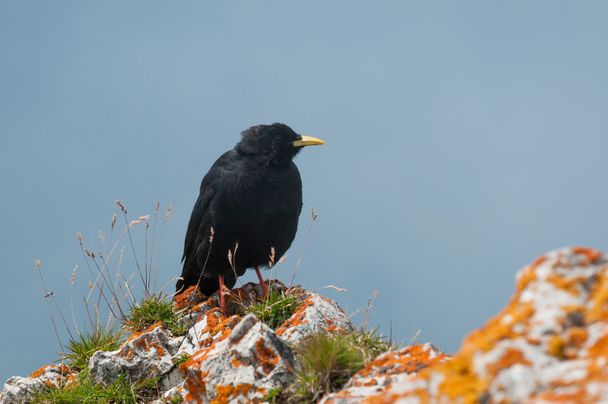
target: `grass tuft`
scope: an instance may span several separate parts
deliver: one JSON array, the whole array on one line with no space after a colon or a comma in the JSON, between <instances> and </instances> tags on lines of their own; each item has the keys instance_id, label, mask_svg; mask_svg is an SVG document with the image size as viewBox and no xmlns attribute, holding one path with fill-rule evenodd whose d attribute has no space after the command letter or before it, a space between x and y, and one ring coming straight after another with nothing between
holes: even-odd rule
<instances>
[{"instance_id":1,"label":"grass tuft","mask_svg":"<svg viewBox=\"0 0 608 404\"><path fill-rule=\"evenodd\" d=\"M362 368L366 362L367 352L361 347L356 345L351 337L344 335L334 335L318 334L308 338L297 347L297 355L301 368L297 375L297 380L294 386L294 398L309 402L315 402L328 393L340 389L352 375Z\"/></svg>"},{"instance_id":2,"label":"grass tuft","mask_svg":"<svg viewBox=\"0 0 608 404\"><path fill-rule=\"evenodd\" d=\"M266 395L263 399L264 402L272 404L276 404L279 403L282 397L281 396L283 389L282 387L275 387L277 388L270 389Z\"/></svg>"},{"instance_id":3,"label":"grass tuft","mask_svg":"<svg viewBox=\"0 0 608 404\"><path fill-rule=\"evenodd\" d=\"M387 341L387 339L379 334L377 329L368 330L360 327L350 334L348 334L348 337L354 345L361 348L365 353L367 362L371 361L379 355L397 347L391 342Z\"/></svg>"},{"instance_id":4,"label":"grass tuft","mask_svg":"<svg viewBox=\"0 0 608 404\"><path fill-rule=\"evenodd\" d=\"M94 383L87 369L80 372L76 380L59 388L53 388L36 393L31 402L36 404L67 403L134 403L138 402L137 386L131 386L124 376L119 377L115 382L107 386Z\"/></svg>"},{"instance_id":5,"label":"grass tuft","mask_svg":"<svg viewBox=\"0 0 608 404\"><path fill-rule=\"evenodd\" d=\"M270 290L267 297L262 301L251 306L246 309L247 312L255 314L257 318L265 323L273 329L277 329L284 322L292 316L297 308L299 302L297 296L288 293L284 291L278 292L279 291Z\"/></svg>"},{"instance_id":6,"label":"grass tuft","mask_svg":"<svg viewBox=\"0 0 608 404\"><path fill-rule=\"evenodd\" d=\"M370 361L379 355L393 348L385 339L377 334L376 330L371 331L360 329L348 334L334 335L318 334L310 337L303 341L296 349L297 359L301 366L301 370L297 373L296 382L282 394L283 401L298 402L315 402L326 394L339 390L354 374L360 370Z\"/></svg>"},{"instance_id":7,"label":"grass tuft","mask_svg":"<svg viewBox=\"0 0 608 404\"><path fill-rule=\"evenodd\" d=\"M115 330L98 327L90 334L81 333L77 339L73 339L69 341L66 347L67 351L62 357L69 362L69 366L73 369L82 370L87 369L89 360L94 353L99 350L106 351L117 350L120 344L121 333Z\"/></svg>"},{"instance_id":8,"label":"grass tuft","mask_svg":"<svg viewBox=\"0 0 608 404\"><path fill-rule=\"evenodd\" d=\"M160 322L174 335L184 335L188 330L188 324L182 320L182 315L173 311L173 303L163 295L159 294L154 294L146 297L138 304L132 307L130 313L124 321L124 325L133 332L137 332L145 330L154 324Z\"/></svg>"}]
</instances>

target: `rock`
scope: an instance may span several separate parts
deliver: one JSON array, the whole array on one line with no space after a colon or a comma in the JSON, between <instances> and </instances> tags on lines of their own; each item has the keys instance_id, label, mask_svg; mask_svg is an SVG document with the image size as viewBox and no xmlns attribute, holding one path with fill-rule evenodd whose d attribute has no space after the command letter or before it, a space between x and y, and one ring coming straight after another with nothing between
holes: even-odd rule
<instances>
[{"instance_id":1,"label":"rock","mask_svg":"<svg viewBox=\"0 0 608 404\"><path fill-rule=\"evenodd\" d=\"M241 319L236 316L220 318L211 313L207 316L206 327L199 330L200 337L197 344L199 348L186 363L179 366L185 379L182 394L185 401L198 403L211 401L240 403L259 401L272 389L285 386L292 380L296 364L291 350L271 329L251 314ZM235 320L239 320L237 324L231 327Z\"/></svg>"},{"instance_id":2,"label":"rock","mask_svg":"<svg viewBox=\"0 0 608 404\"><path fill-rule=\"evenodd\" d=\"M219 308L215 308L203 314L198 321L190 328L177 352L176 356L180 356L185 354L190 355L194 354L197 350L208 347L220 338L224 338L230 334L232 328L237 325L241 318L237 315L227 317L222 315Z\"/></svg>"},{"instance_id":3,"label":"rock","mask_svg":"<svg viewBox=\"0 0 608 404\"><path fill-rule=\"evenodd\" d=\"M321 400L321 404L343 404L358 403L365 399L371 401L376 398L390 396L393 392L394 388L404 383L412 376L423 369L450 360L447 355L439 351L430 344L413 345L396 351L388 352L379 356L368 364L360 371L353 376L343 389L338 392L326 396Z\"/></svg>"},{"instance_id":4,"label":"rock","mask_svg":"<svg viewBox=\"0 0 608 404\"><path fill-rule=\"evenodd\" d=\"M349 318L339 306L334 302L316 293L307 293L306 297L294 314L277 329L276 334L289 343L294 344L308 336L319 333L343 333L352 331L353 325Z\"/></svg>"},{"instance_id":5,"label":"rock","mask_svg":"<svg viewBox=\"0 0 608 404\"><path fill-rule=\"evenodd\" d=\"M184 389L183 383L170 389L162 393L161 397L153 401L152 400L152 404L179 403L183 402Z\"/></svg>"},{"instance_id":6,"label":"rock","mask_svg":"<svg viewBox=\"0 0 608 404\"><path fill-rule=\"evenodd\" d=\"M47 388L53 388L61 386L73 380L75 376L67 365L50 365L42 367L34 372L28 377L19 377L17 376L9 378L5 383L3 392L0 395L0 404L19 403L26 403L30 401L35 393Z\"/></svg>"},{"instance_id":7,"label":"rock","mask_svg":"<svg viewBox=\"0 0 608 404\"><path fill-rule=\"evenodd\" d=\"M323 398L323 404L370 402L378 403L459 402L608 402L608 261L598 250L573 247L550 252L519 272L514 296L502 312L467 337L459 350L451 359L429 344L412 345L377 357L351 378L342 389ZM173 338L167 330L157 325L132 336L115 352L95 352L88 365L94 380L108 384L124 373L133 382L160 376L160 396L155 403L183 401L194 403L225 402L235 403L260 402L274 389L287 387L294 379L298 366L290 348L308 336L319 333L349 333L354 326L336 303L298 288L288 289L301 303L296 312L274 332L252 314L242 316L243 308L257 301L261 293L259 285L249 284L232 291L228 298L230 315L223 315L217 307L217 295L205 299L194 291L192 297L184 296L180 303L188 312L187 322L191 326L186 337ZM68 384L75 378L66 367L48 365L26 378L14 377L8 380L0 397L0 403L27 402L36 390ZM269 287L285 290L285 285L273 282ZM183 362L177 369L173 363L175 358Z\"/></svg>"},{"instance_id":8,"label":"rock","mask_svg":"<svg viewBox=\"0 0 608 404\"><path fill-rule=\"evenodd\" d=\"M173 338L168 330L157 324L142 332L134 334L116 351L97 351L91 358L89 362L90 374L97 383L112 384L121 374L125 374L131 382L136 382L150 378L158 377L166 373L174 367L172 359L177 352L183 338Z\"/></svg>"},{"instance_id":9,"label":"rock","mask_svg":"<svg viewBox=\"0 0 608 404\"><path fill-rule=\"evenodd\" d=\"M174 311L178 311L193 307L205 301L206 297L199 290L196 285L193 285L188 288L182 292L174 296L173 301Z\"/></svg>"},{"instance_id":10,"label":"rock","mask_svg":"<svg viewBox=\"0 0 608 404\"><path fill-rule=\"evenodd\" d=\"M502 312L467 337L458 353L450 361L430 367L411 377L390 392L376 399L375 402L395 402L398 398L407 401L458 402L568 402L575 403L608 402L608 290L608 267L606 258L598 251L586 248L575 247L551 251L520 271L514 296Z\"/></svg>"}]
</instances>

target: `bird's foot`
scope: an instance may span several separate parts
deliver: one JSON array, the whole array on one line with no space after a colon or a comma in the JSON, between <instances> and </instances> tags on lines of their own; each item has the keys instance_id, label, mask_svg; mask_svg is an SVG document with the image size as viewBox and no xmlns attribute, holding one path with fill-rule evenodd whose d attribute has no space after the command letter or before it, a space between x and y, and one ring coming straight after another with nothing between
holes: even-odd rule
<instances>
[{"instance_id":1,"label":"bird's foot","mask_svg":"<svg viewBox=\"0 0 608 404\"><path fill-rule=\"evenodd\" d=\"M268 295L268 288L261 274L258 266L255 267L255 268L262 290L262 298L266 298Z\"/></svg>"},{"instance_id":2,"label":"bird's foot","mask_svg":"<svg viewBox=\"0 0 608 404\"><path fill-rule=\"evenodd\" d=\"M226 290L225 291L225 286L223 276L219 275L219 285L220 283L219 292L219 304L220 308L224 315L228 316L228 308L225 296Z\"/></svg>"}]
</instances>

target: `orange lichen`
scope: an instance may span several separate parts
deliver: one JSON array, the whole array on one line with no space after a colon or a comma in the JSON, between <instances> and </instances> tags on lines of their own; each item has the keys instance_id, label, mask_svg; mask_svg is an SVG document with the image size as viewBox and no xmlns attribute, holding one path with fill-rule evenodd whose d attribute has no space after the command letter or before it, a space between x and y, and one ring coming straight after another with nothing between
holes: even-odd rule
<instances>
[{"instance_id":1,"label":"orange lichen","mask_svg":"<svg viewBox=\"0 0 608 404\"><path fill-rule=\"evenodd\" d=\"M565 346L565 342L563 338L559 335L553 335L548 339L547 346L547 353L557 358L561 359L565 359L565 352L564 354Z\"/></svg>"},{"instance_id":2,"label":"orange lichen","mask_svg":"<svg viewBox=\"0 0 608 404\"><path fill-rule=\"evenodd\" d=\"M208 347L219 337L215 337L220 333L219 338L223 339L230 335L232 329L240 320L240 316L236 316L224 317L219 310L214 309L209 311L205 314L206 318L206 325L199 333L199 338L198 343L200 347Z\"/></svg>"},{"instance_id":3,"label":"orange lichen","mask_svg":"<svg viewBox=\"0 0 608 404\"><path fill-rule=\"evenodd\" d=\"M44 383L45 386L49 388L53 388L57 387L57 385L49 380L45 380Z\"/></svg>"},{"instance_id":4,"label":"orange lichen","mask_svg":"<svg viewBox=\"0 0 608 404\"><path fill-rule=\"evenodd\" d=\"M473 368L471 354L468 354L455 357L451 360L436 367L424 369L420 374L421 377L428 377L426 371L434 370L443 375L443 381L439 386L439 393L448 398L452 403L459 400L465 403L478 403L487 388L487 381L478 377Z\"/></svg>"},{"instance_id":5,"label":"orange lichen","mask_svg":"<svg viewBox=\"0 0 608 404\"><path fill-rule=\"evenodd\" d=\"M71 374L72 372L70 368L67 365L61 364L57 365L46 365L41 367L37 369L33 372L30 375L31 378L37 378L43 375L48 371L46 370L56 370L62 376L66 376Z\"/></svg>"},{"instance_id":6,"label":"orange lichen","mask_svg":"<svg viewBox=\"0 0 608 404\"><path fill-rule=\"evenodd\" d=\"M206 384L205 379L208 372L199 370L195 372L197 374L191 374L192 371L188 373L187 377L185 379L184 385L186 389L185 400L189 402L193 401L199 404L203 403L206 393Z\"/></svg>"},{"instance_id":7,"label":"orange lichen","mask_svg":"<svg viewBox=\"0 0 608 404\"><path fill-rule=\"evenodd\" d=\"M578 352L582 349L584 344L587 340L588 336L588 332L585 328L579 327L573 327L565 330L564 340L565 342L563 351L566 358L571 359L577 356Z\"/></svg>"},{"instance_id":8,"label":"orange lichen","mask_svg":"<svg viewBox=\"0 0 608 404\"><path fill-rule=\"evenodd\" d=\"M355 375L354 380L371 377L378 375L388 375L404 373L411 373L419 371L424 368L443 362L450 357L446 354L433 351L429 345L413 345L396 352L389 352L373 360Z\"/></svg>"},{"instance_id":9,"label":"orange lichen","mask_svg":"<svg viewBox=\"0 0 608 404\"><path fill-rule=\"evenodd\" d=\"M533 269L535 269L542 264L547 260L547 258L544 254L543 256L540 256L535 259L530 266Z\"/></svg>"},{"instance_id":10,"label":"orange lichen","mask_svg":"<svg viewBox=\"0 0 608 404\"><path fill-rule=\"evenodd\" d=\"M557 391L548 391L544 392L539 395L535 396L535 401L541 402L552 403L591 403L598 402L599 397L595 395L591 394L585 389L581 388L574 391L567 390L563 392Z\"/></svg>"},{"instance_id":11,"label":"orange lichen","mask_svg":"<svg viewBox=\"0 0 608 404\"><path fill-rule=\"evenodd\" d=\"M524 268L518 277L516 291L514 298L517 298L520 292L524 289L531 283L537 279L536 270L535 272L536 266L534 264L525 268ZM537 261L541 262L543 261L539 261L537 258ZM540 257L543 258L545 257Z\"/></svg>"},{"instance_id":12,"label":"orange lichen","mask_svg":"<svg viewBox=\"0 0 608 404\"><path fill-rule=\"evenodd\" d=\"M118 356L123 357L130 361L131 360L135 357L136 353L135 350L129 347L130 348L122 349L119 351Z\"/></svg>"},{"instance_id":13,"label":"orange lichen","mask_svg":"<svg viewBox=\"0 0 608 404\"><path fill-rule=\"evenodd\" d=\"M608 321L608 276L606 276L606 271L605 271L599 275L593 287L591 299L592 305L591 309L589 310L588 317L589 321Z\"/></svg>"},{"instance_id":14,"label":"orange lichen","mask_svg":"<svg viewBox=\"0 0 608 404\"><path fill-rule=\"evenodd\" d=\"M31 378L36 378L42 376L46 371L49 366L45 365L37 369L33 372L30 375Z\"/></svg>"},{"instance_id":15,"label":"orange lichen","mask_svg":"<svg viewBox=\"0 0 608 404\"><path fill-rule=\"evenodd\" d=\"M572 247L572 252L576 254L583 255L589 260L589 263L596 263L601 257L602 259L603 254L601 251L586 247Z\"/></svg>"},{"instance_id":16,"label":"orange lichen","mask_svg":"<svg viewBox=\"0 0 608 404\"><path fill-rule=\"evenodd\" d=\"M565 278L556 274L552 273L547 277L547 281L553 285L557 288L566 292L576 297L580 296L583 286L582 286L587 278L585 277Z\"/></svg>"},{"instance_id":17,"label":"orange lichen","mask_svg":"<svg viewBox=\"0 0 608 404\"><path fill-rule=\"evenodd\" d=\"M242 364L238 357L235 355L231 361L231 365L235 368L237 368L241 366Z\"/></svg>"},{"instance_id":18,"label":"orange lichen","mask_svg":"<svg viewBox=\"0 0 608 404\"><path fill-rule=\"evenodd\" d=\"M501 357L496 361L486 366L486 371L489 377L493 377L498 374L501 370L505 369L517 364L528 366L532 364L524 355L520 350L513 348L507 348Z\"/></svg>"},{"instance_id":19,"label":"orange lichen","mask_svg":"<svg viewBox=\"0 0 608 404\"><path fill-rule=\"evenodd\" d=\"M283 335L289 329L306 323L306 313L308 308L314 305L314 296L310 296L304 300L296 310L294 314L281 325L276 331L276 335Z\"/></svg>"},{"instance_id":20,"label":"orange lichen","mask_svg":"<svg viewBox=\"0 0 608 404\"><path fill-rule=\"evenodd\" d=\"M513 339L521 333L515 331L513 326L517 324L524 324L534 313L534 306L530 303L521 303L513 300L499 315L489 320L488 323L479 329L472 332L464 341L462 350L478 349L482 351L486 351L493 347L496 342L503 339Z\"/></svg>"},{"instance_id":21,"label":"orange lichen","mask_svg":"<svg viewBox=\"0 0 608 404\"><path fill-rule=\"evenodd\" d=\"M261 403L263 400L256 398L252 399L248 397L249 393L253 391L262 395L266 394L266 390L261 388L255 388L252 384L244 383L243 384L233 385L217 385L215 388L215 398L209 402L212 404L224 404L229 403L232 399L237 398L240 396L248 400L248 402L257 403Z\"/></svg>"},{"instance_id":22,"label":"orange lichen","mask_svg":"<svg viewBox=\"0 0 608 404\"><path fill-rule=\"evenodd\" d=\"M125 344L136 339L142 335L147 333L162 325L162 323L160 322L156 322L144 330L142 331L135 332L130 336L129 337L125 343Z\"/></svg>"},{"instance_id":23,"label":"orange lichen","mask_svg":"<svg viewBox=\"0 0 608 404\"><path fill-rule=\"evenodd\" d=\"M259 363L262 367L265 373L270 373L276 366L279 361L279 357L274 350L266 346L263 339L261 337L256 344L256 348L257 358Z\"/></svg>"},{"instance_id":24,"label":"orange lichen","mask_svg":"<svg viewBox=\"0 0 608 404\"><path fill-rule=\"evenodd\" d=\"M174 304L174 310L178 311L186 308L192 306L199 304L204 298L204 296L197 287L198 286L194 285L188 288L181 293L174 296L173 300Z\"/></svg>"},{"instance_id":25,"label":"orange lichen","mask_svg":"<svg viewBox=\"0 0 608 404\"><path fill-rule=\"evenodd\" d=\"M601 357L608 358L608 333L604 333L589 349L588 356L594 358L599 358Z\"/></svg>"},{"instance_id":26,"label":"orange lichen","mask_svg":"<svg viewBox=\"0 0 608 404\"><path fill-rule=\"evenodd\" d=\"M161 357L165 355L165 349L160 345L156 342L150 341L148 337L144 335L144 337L139 339L135 341L135 346L146 351L149 351L153 347L156 351L156 355L157 357Z\"/></svg>"},{"instance_id":27,"label":"orange lichen","mask_svg":"<svg viewBox=\"0 0 608 404\"><path fill-rule=\"evenodd\" d=\"M366 382L361 383L361 385L368 387L370 386L374 386L378 385L378 381L375 379L370 379Z\"/></svg>"}]
</instances>

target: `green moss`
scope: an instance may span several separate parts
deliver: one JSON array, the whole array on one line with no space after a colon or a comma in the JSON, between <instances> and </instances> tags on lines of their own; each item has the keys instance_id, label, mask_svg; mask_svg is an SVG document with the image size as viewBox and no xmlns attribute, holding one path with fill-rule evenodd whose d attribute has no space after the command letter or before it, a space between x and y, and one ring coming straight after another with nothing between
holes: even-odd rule
<instances>
[{"instance_id":1,"label":"green moss","mask_svg":"<svg viewBox=\"0 0 608 404\"><path fill-rule=\"evenodd\" d=\"M108 351L118 349L121 336L120 332L110 329L98 328L89 334L81 333L78 337L78 339L70 340L67 345L67 351L63 359L67 360L70 367L76 370L82 370L87 368L89 360L94 353L99 350Z\"/></svg>"},{"instance_id":2,"label":"green moss","mask_svg":"<svg viewBox=\"0 0 608 404\"><path fill-rule=\"evenodd\" d=\"M266 298L262 301L247 308L246 312L255 314L257 318L264 322L273 329L277 329L281 324L292 316L297 308L299 302L297 296L295 296L285 292L277 292L271 290Z\"/></svg>"},{"instance_id":3,"label":"green moss","mask_svg":"<svg viewBox=\"0 0 608 404\"><path fill-rule=\"evenodd\" d=\"M132 307L129 315L124 321L125 326L134 332L142 331L154 324L160 322L174 335L184 335L188 330L188 323L181 321L182 315L173 311L173 303L162 294L156 294L145 297L139 304Z\"/></svg>"}]
</instances>

